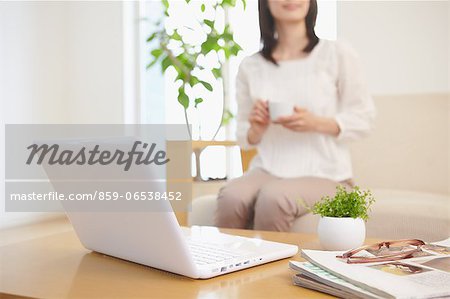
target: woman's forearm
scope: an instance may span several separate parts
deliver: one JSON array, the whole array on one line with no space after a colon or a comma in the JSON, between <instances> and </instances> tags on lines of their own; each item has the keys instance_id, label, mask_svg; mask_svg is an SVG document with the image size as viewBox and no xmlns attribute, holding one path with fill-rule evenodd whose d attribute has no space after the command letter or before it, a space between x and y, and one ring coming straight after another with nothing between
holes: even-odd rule
<instances>
[{"instance_id":1,"label":"woman's forearm","mask_svg":"<svg viewBox=\"0 0 450 299\"><path fill-rule=\"evenodd\" d=\"M329 135L336 137L338 136L340 132L340 128L338 124L334 118L322 117L317 117L316 121L315 130L316 132Z\"/></svg>"},{"instance_id":2,"label":"woman's forearm","mask_svg":"<svg viewBox=\"0 0 450 299\"><path fill-rule=\"evenodd\" d=\"M261 141L263 134L264 133L258 130L254 127L253 126L249 128L247 135L247 139L249 144L253 145L257 144Z\"/></svg>"}]
</instances>

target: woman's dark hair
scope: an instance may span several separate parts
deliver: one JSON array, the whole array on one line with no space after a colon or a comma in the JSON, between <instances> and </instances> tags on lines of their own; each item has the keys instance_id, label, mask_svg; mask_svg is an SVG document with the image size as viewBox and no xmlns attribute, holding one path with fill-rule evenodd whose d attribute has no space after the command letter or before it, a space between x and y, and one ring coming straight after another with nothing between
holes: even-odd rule
<instances>
[{"instance_id":1,"label":"woman's dark hair","mask_svg":"<svg viewBox=\"0 0 450 299\"><path fill-rule=\"evenodd\" d=\"M275 37L275 21L270 11L269 7L268 0L259 0L259 20L261 36L261 41L263 45L261 52L262 56L266 59L270 61L275 64L278 64L273 57L272 54L277 44L277 40ZM317 0L310 0L309 10L305 18L307 36L309 40L308 45L302 50L305 52L310 53L318 43L319 39L316 34L314 29L316 21L317 15Z\"/></svg>"}]
</instances>

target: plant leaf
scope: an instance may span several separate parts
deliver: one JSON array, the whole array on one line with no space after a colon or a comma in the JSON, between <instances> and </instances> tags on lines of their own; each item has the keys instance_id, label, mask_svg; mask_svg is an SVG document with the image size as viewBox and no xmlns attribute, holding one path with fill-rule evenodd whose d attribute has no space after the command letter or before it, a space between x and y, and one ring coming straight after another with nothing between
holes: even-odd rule
<instances>
[{"instance_id":1,"label":"plant leaf","mask_svg":"<svg viewBox=\"0 0 450 299\"><path fill-rule=\"evenodd\" d=\"M165 57L162 61L161 63L162 71L164 72L166 71L168 67L172 65L172 63L169 57Z\"/></svg>"},{"instance_id":2,"label":"plant leaf","mask_svg":"<svg viewBox=\"0 0 450 299\"><path fill-rule=\"evenodd\" d=\"M203 22L212 29L214 29L214 21L208 20L209 19L204 19Z\"/></svg>"},{"instance_id":3,"label":"plant leaf","mask_svg":"<svg viewBox=\"0 0 450 299\"><path fill-rule=\"evenodd\" d=\"M177 31L178 30L174 30L174 32L171 36L171 38L178 41L182 41L182 37L180 35Z\"/></svg>"},{"instance_id":4,"label":"plant leaf","mask_svg":"<svg viewBox=\"0 0 450 299\"><path fill-rule=\"evenodd\" d=\"M221 69L217 68L213 68L211 71L215 78L217 79L222 78L222 74Z\"/></svg>"},{"instance_id":5,"label":"plant leaf","mask_svg":"<svg viewBox=\"0 0 450 299\"><path fill-rule=\"evenodd\" d=\"M208 91L212 92L213 90L213 88L211 84L207 82L203 81L199 81L199 83L203 85Z\"/></svg>"},{"instance_id":6,"label":"plant leaf","mask_svg":"<svg viewBox=\"0 0 450 299\"><path fill-rule=\"evenodd\" d=\"M185 72L179 71L177 72L177 76L174 81L175 82L179 80L182 80L184 83L186 79L186 75L183 73Z\"/></svg>"},{"instance_id":7,"label":"plant leaf","mask_svg":"<svg viewBox=\"0 0 450 299\"><path fill-rule=\"evenodd\" d=\"M189 106L189 98L186 94L184 90L184 88L183 86L178 89L178 101L186 110Z\"/></svg>"},{"instance_id":8,"label":"plant leaf","mask_svg":"<svg viewBox=\"0 0 450 299\"><path fill-rule=\"evenodd\" d=\"M152 33L147 39L146 42L151 42L154 38L155 40L156 35L157 37L157 32Z\"/></svg>"},{"instance_id":9,"label":"plant leaf","mask_svg":"<svg viewBox=\"0 0 450 299\"><path fill-rule=\"evenodd\" d=\"M222 118L221 125L224 126L228 125L235 116L234 115L229 109L226 109L224 113Z\"/></svg>"},{"instance_id":10,"label":"plant leaf","mask_svg":"<svg viewBox=\"0 0 450 299\"><path fill-rule=\"evenodd\" d=\"M169 1L167 0L161 0L162 3L166 11L169 7Z\"/></svg>"},{"instance_id":11,"label":"plant leaf","mask_svg":"<svg viewBox=\"0 0 450 299\"><path fill-rule=\"evenodd\" d=\"M222 48L220 46L218 43L219 37L210 35L210 36L207 37L206 41L202 43L201 48L201 52L206 56L209 52L213 50L218 51Z\"/></svg>"},{"instance_id":12,"label":"plant leaf","mask_svg":"<svg viewBox=\"0 0 450 299\"><path fill-rule=\"evenodd\" d=\"M184 52L177 56L176 57L177 60L186 67L186 69L192 70L194 68L194 64L195 58L193 58L191 54L189 54L186 52Z\"/></svg>"},{"instance_id":13,"label":"plant leaf","mask_svg":"<svg viewBox=\"0 0 450 299\"><path fill-rule=\"evenodd\" d=\"M201 82L200 81L196 76L191 76L190 78L189 85L192 87L197 84Z\"/></svg>"},{"instance_id":14,"label":"plant leaf","mask_svg":"<svg viewBox=\"0 0 450 299\"><path fill-rule=\"evenodd\" d=\"M151 51L151 55L156 59L160 57L163 53L164 52L163 49L158 48L156 49L155 49Z\"/></svg>"},{"instance_id":15,"label":"plant leaf","mask_svg":"<svg viewBox=\"0 0 450 299\"><path fill-rule=\"evenodd\" d=\"M223 0L222 2L222 6L226 7L225 6L235 7L236 3L236 0Z\"/></svg>"},{"instance_id":16,"label":"plant leaf","mask_svg":"<svg viewBox=\"0 0 450 299\"><path fill-rule=\"evenodd\" d=\"M196 98L195 101L195 106L193 107L197 108L197 105L203 102L204 100L201 98Z\"/></svg>"},{"instance_id":17,"label":"plant leaf","mask_svg":"<svg viewBox=\"0 0 450 299\"><path fill-rule=\"evenodd\" d=\"M237 56L239 52L239 51L243 50L242 49L239 45L235 43L230 49L230 53L234 56Z\"/></svg>"}]
</instances>

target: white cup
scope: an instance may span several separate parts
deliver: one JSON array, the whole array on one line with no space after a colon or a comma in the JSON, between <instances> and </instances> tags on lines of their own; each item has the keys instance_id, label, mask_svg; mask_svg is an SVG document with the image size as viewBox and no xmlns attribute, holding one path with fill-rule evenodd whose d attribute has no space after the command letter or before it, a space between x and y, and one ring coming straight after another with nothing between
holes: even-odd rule
<instances>
[{"instance_id":1,"label":"white cup","mask_svg":"<svg viewBox=\"0 0 450 299\"><path fill-rule=\"evenodd\" d=\"M283 117L292 115L294 112L294 104L285 102L273 102L269 101L268 103L269 107L269 111L270 117L272 121L276 121L279 117Z\"/></svg>"}]
</instances>

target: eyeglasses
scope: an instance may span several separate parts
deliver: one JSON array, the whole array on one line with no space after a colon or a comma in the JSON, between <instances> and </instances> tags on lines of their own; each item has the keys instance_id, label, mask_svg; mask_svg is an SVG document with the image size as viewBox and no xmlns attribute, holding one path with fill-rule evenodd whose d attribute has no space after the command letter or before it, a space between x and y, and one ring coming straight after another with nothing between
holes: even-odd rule
<instances>
[{"instance_id":1,"label":"eyeglasses","mask_svg":"<svg viewBox=\"0 0 450 299\"><path fill-rule=\"evenodd\" d=\"M387 241L361 247L348 251L337 257L338 258L346 259L346 262L350 264L392 261L411 258L422 251L421 247L426 244L422 240L414 239L406 239L402 240ZM358 252L366 251L370 253L370 255L360 256L355 256Z\"/></svg>"}]
</instances>

